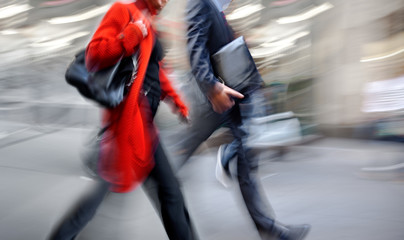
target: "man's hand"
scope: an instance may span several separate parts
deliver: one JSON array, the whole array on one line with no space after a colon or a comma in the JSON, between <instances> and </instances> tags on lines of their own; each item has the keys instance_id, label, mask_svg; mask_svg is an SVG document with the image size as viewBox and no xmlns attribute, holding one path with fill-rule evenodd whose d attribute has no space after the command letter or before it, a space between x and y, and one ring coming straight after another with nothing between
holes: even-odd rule
<instances>
[{"instance_id":1,"label":"man's hand","mask_svg":"<svg viewBox=\"0 0 404 240\"><path fill-rule=\"evenodd\" d=\"M222 113L234 106L235 103L233 98L244 98L244 95L218 82L215 86L213 90L210 94L208 98L212 105L214 111L218 113Z\"/></svg>"}]
</instances>

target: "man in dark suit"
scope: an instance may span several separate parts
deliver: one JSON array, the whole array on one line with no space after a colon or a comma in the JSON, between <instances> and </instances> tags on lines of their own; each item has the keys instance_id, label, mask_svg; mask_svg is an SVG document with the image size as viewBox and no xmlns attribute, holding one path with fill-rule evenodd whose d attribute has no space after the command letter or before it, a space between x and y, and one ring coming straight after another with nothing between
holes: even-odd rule
<instances>
[{"instance_id":1,"label":"man in dark suit","mask_svg":"<svg viewBox=\"0 0 404 240\"><path fill-rule=\"evenodd\" d=\"M254 112L251 108L258 94L258 90L262 85L262 80L259 75L252 79L247 87L238 92L224 85L216 78L211 61L211 56L234 39L234 33L228 24L222 11L224 6L229 4L232 0L188 0L186 18L188 26L187 32L188 46L191 68L196 81L206 100L201 114L194 124L199 125L193 131L189 131L193 138L199 141L194 141L193 150L213 133L219 127L224 125L229 126L234 137L229 154L235 153L237 157L237 177L242 196L248 211L258 231L263 239L269 238L283 240L292 240L303 239L307 234L310 228L308 224L287 226L275 221L274 217L268 209L268 204L265 200L251 172L254 168L256 159L252 151L247 148L246 141L248 134L246 125ZM229 174L226 162L224 166L220 166ZM196 123L204 124L202 126Z\"/></svg>"}]
</instances>

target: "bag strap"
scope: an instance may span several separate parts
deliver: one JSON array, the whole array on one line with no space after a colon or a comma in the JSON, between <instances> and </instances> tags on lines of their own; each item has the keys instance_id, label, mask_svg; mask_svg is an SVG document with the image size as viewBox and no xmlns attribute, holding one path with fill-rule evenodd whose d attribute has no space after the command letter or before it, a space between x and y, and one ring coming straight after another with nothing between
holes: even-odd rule
<instances>
[{"instance_id":1,"label":"bag strap","mask_svg":"<svg viewBox=\"0 0 404 240\"><path fill-rule=\"evenodd\" d=\"M134 66L132 74L131 79L126 85L128 87L130 87L133 83L134 79L134 75L138 74L137 73L138 62L139 52L141 50L137 49L137 51L133 54L131 58L132 58L133 66ZM133 16L128 6L127 9L129 13L130 18L130 22L128 23L134 22Z\"/></svg>"}]
</instances>

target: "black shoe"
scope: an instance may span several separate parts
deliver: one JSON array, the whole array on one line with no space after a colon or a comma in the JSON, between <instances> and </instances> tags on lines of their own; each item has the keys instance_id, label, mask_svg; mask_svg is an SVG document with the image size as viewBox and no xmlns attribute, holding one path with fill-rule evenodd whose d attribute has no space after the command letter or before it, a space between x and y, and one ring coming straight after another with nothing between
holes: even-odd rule
<instances>
[{"instance_id":1,"label":"black shoe","mask_svg":"<svg viewBox=\"0 0 404 240\"><path fill-rule=\"evenodd\" d=\"M300 225L287 225L286 227L288 230L286 236L283 236L279 239L284 240L303 240L307 235L311 228L312 227L308 224L302 224Z\"/></svg>"}]
</instances>

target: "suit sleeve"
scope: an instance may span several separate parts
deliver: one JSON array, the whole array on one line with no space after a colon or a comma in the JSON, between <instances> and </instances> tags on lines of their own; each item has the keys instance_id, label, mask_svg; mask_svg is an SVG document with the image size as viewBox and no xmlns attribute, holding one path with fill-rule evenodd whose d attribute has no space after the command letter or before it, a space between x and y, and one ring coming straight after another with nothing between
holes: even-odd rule
<instances>
[{"instance_id":1,"label":"suit sleeve","mask_svg":"<svg viewBox=\"0 0 404 240\"><path fill-rule=\"evenodd\" d=\"M133 54L135 50L135 46L137 46L143 38L141 30L135 24L130 23L131 17L129 13L127 5L118 2L113 4L105 15L89 43L86 50L86 66L89 71L96 71L113 65L120 59L122 55L129 56Z\"/></svg>"},{"instance_id":2,"label":"suit sleeve","mask_svg":"<svg viewBox=\"0 0 404 240\"><path fill-rule=\"evenodd\" d=\"M206 96L212 91L214 86L218 80L214 75L210 59L210 54L207 47L211 23L211 12L209 6L202 1L191 1L188 2L186 19L188 27L187 32L187 45L190 58L191 70L197 81L199 86Z\"/></svg>"}]
</instances>

